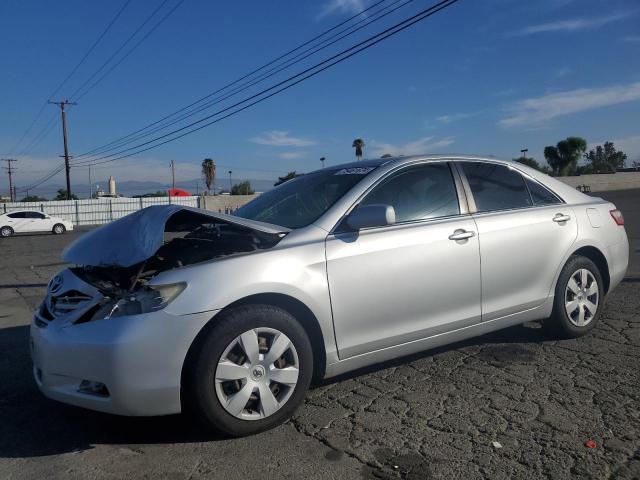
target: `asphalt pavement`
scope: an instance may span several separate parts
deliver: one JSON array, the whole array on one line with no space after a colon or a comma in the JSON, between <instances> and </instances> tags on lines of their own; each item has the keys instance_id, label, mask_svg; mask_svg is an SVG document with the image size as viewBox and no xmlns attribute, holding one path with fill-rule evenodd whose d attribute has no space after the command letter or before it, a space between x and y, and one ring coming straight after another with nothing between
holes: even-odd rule
<instances>
[{"instance_id":1,"label":"asphalt pavement","mask_svg":"<svg viewBox=\"0 0 640 480\"><path fill-rule=\"evenodd\" d=\"M600 323L591 334L578 340L548 341L534 322L349 374L314 387L293 419L279 428L248 438L228 440L205 430L186 417L126 418L91 412L42 398L32 380L28 346L28 327L32 311L44 296L48 279L66 265L60 261L60 251L83 232L77 231L63 236L25 235L0 240L0 479L115 478L334 479L373 478L599 478L640 478L640 191L595 193L612 201L623 211L631 244L631 264L625 281L608 296ZM596 448L586 448L585 441L593 439Z\"/></svg>"}]
</instances>

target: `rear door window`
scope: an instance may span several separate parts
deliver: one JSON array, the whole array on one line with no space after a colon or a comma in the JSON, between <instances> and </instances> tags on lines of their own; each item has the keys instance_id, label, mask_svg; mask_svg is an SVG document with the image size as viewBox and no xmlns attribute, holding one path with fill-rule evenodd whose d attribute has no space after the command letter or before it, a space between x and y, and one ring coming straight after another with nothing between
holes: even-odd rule
<instances>
[{"instance_id":1,"label":"rear door window","mask_svg":"<svg viewBox=\"0 0 640 480\"><path fill-rule=\"evenodd\" d=\"M516 171L506 166L492 163L472 162L460 162L469 183L478 212L482 212L522 208L532 206L532 200L522 175Z\"/></svg>"},{"instance_id":2,"label":"rear door window","mask_svg":"<svg viewBox=\"0 0 640 480\"><path fill-rule=\"evenodd\" d=\"M26 218L26 212L15 212L7 215L8 217L16 219L21 219Z\"/></svg>"},{"instance_id":3,"label":"rear door window","mask_svg":"<svg viewBox=\"0 0 640 480\"><path fill-rule=\"evenodd\" d=\"M538 183L532 180L525 178L525 181L531 195L532 200L534 205L538 206L558 204L563 202L552 192L545 187Z\"/></svg>"}]
</instances>

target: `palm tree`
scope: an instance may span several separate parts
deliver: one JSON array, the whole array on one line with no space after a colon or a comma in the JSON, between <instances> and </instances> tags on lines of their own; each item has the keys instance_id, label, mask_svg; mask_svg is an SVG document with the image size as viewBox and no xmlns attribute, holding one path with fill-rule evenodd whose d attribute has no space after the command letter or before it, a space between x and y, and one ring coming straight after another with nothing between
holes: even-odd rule
<instances>
[{"instance_id":1,"label":"palm tree","mask_svg":"<svg viewBox=\"0 0 640 480\"><path fill-rule=\"evenodd\" d=\"M215 193L215 184L216 166L213 160L209 158L203 160L202 165L202 174L204 178L207 188L207 194L214 184L214 195Z\"/></svg>"},{"instance_id":2,"label":"palm tree","mask_svg":"<svg viewBox=\"0 0 640 480\"><path fill-rule=\"evenodd\" d=\"M355 148L355 154L357 158L358 161L360 161L363 155L363 151L365 146L365 142L361 138L357 138L352 142L352 147Z\"/></svg>"},{"instance_id":3,"label":"palm tree","mask_svg":"<svg viewBox=\"0 0 640 480\"><path fill-rule=\"evenodd\" d=\"M583 155L586 150L587 146L586 140L580 137L569 137L564 140L558 142L556 146L547 146L544 150L544 156L556 175L565 176L575 173L577 169L577 162Z\"/></svg>"}]
</instances>

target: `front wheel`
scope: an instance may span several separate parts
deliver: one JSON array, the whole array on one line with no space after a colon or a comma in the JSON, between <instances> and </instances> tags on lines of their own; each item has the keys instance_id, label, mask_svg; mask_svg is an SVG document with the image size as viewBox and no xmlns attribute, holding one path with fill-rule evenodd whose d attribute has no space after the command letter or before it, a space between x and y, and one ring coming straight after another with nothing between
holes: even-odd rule
<instances>
[{"instance_id":1,"label":"front wheel","mask_svg":"<svg viewBox=\"0 0 640 480\"><path fill-rule=\"evenodd\" d=\"M0 229L0 236L5 237L10 237L14 232L12 228L7 226L5 226Z\"/></svg>"},{"instance_id":2,"label":"front wheel","mask_svg":"<svg viewBox=\"0 0 640 480\"><path fill-rule=\"evenodd\" d=\"M602 307L604 293L602 277L598 267L588 258L576 255L570 258L561 272L556 286L553 311L551 317L543 321L543 329L553 337L562 338L576 338L584 335L594 328L598 320Z\"/></svg>"},{"instance_id":3,"label":"front wheel","mask_svg":"<svg viewBox=\"0 0 640 480\"><path fill-rule=\"evenodd\" d=\"M66 230L65 226L61 224L57 224L53 226L52 233L57 235L64 234Z\"/></svg>"},{"instance_id":4,"label":"front wheel","mask_svg":"<svg viewBox=\"0 0 640 480\"><path fill-rule=\"evenodd\" d=\"M286 421L302 402L310 383L313 370L313 356L310 342L305 331L292 315L279 308L266 305L238 306L222 313L199 337L185 367L183 398L196 416L210 426L230 436L245 436L269 429Z\"/></svg>"}]
</instances>

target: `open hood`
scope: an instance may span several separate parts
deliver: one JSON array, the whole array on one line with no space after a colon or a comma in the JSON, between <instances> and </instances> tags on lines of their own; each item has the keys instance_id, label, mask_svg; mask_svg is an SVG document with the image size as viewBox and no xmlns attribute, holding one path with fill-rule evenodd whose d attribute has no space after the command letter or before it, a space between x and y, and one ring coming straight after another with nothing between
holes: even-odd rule
<instances>
[{"instance_id":1,"label":"open hood","mask_svg":"<svg viewBox=\"0 0 640 480\"><path fill-rule=\"evenodd\" d=\"M216 238L222 238L221 226L234 230L234 238L246 231L246 236L258 236L262 239L268 239L267 244L274 244L290 230L284 227L190 207L175 205L149 206L148 207L86 233L63 251L62 258L69 263L91 267L130 267L150 259L163 247L166 247L165 233L176 232L185 232L195 240L202 240L205 236L207 241L216 243ZM259 246L255 248L248 247L232 253L244 252L262 248ZM211 259L220 256L212 246ZM233 239L227 235L226 243ZM261 240L252 242L257 245Z\"/></svg>"}]
</instances>

